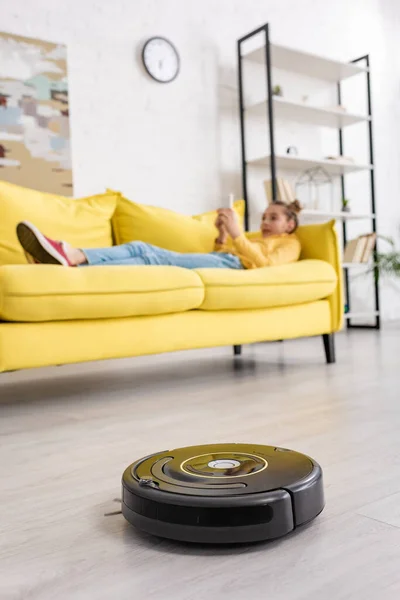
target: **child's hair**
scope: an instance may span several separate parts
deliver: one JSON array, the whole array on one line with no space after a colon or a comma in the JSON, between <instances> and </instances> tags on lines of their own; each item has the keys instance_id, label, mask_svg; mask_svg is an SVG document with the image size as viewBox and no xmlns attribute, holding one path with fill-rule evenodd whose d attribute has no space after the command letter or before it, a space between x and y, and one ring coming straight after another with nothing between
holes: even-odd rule
<instances>
[{"instance_id":1,"label":"child's hair","mask_svg":"<svg viewBox=\"0 0 400 600\"><path fill-rule=\"evenodd\" d=\"M284 207L286 216L288 220L292 220L295 225L291 233L295 232L299 225L298 215L302 209L300 202L297 199L288 204L280 200L274 202L273 204Z\"/></svg>"}]
</instances>

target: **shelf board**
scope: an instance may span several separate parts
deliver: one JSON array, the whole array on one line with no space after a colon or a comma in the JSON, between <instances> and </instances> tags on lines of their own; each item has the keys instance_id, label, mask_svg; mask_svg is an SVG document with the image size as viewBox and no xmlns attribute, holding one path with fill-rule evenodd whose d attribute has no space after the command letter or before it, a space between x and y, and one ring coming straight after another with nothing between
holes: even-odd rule
<instances>
[{"instance_id":1,"label":"shelf board","mask_svg":"<svg viewBox=\"0 0 400 600\"><path fill-rule=\"evenodd\" d=\"M370 170L374 167L371 165L362 165L354 163L335 161L323 159L318 160L312 159L307 159L292 155L276 155L276 164L277 168L289 170L304 170L319 166L325 168L326 171L333 175L344 175L353 172L365 170ZM266 155L256 158L247 161L247 164L257 166L269 166L270 162L270 155Z\"/></svg>"},{"instance_id":2,"label":"shelf board","mask_svg":"<svg viewBox=\"0 0 400 600\"><path fill-rule=\"evenodd\" d=\"M341 81L355 75L362 73L367 73L368 69L353 63L349 63L333 60L283 46L274 44L271 44L271 62L273 67L292 72L327 81L336 82ZM252 51L243 54L243 58L253 61L263 63L265 62L265 43L262 46Z\"/></svg>"},{"instance_id":3,"label":"shelf board","mask_svg":"<svg viewBox=\"0 0 400 600\"><path fill-rule=\"evenodd\" d=\"M278 96L273 96L274 117L289 120L305 123L304 122L318 126L339 129L357 123L370 121L370 116L357 115L338 110L316 107L303 103L294 102ZM263 117L267 115L267 100L250 106L246 110L247 114L256 117L262 116Z\"/></svg>"},{"instance_id":4,"label":"shelf board","mask_svg":"<svg viewBox=\"0 0 400 600\"><path fill-rule=\"evenodd\" d=\"M375 214L371 213L367 214L359 213L355 213L339 211L328 211L309 209L303 209L300 214L302 216L317 219L325 218L323 219L352 220L369 219L373 220L375 218Z\"/></svg>"},{"instance_id":5,"label":"shelf board","mask_svg":"<svg viewBox=\"0 0 400 600\"><path fill-rule=\"evenodd\" d=\"M379 315L379 311L365 311L363 312L353 312L345 313L344 316L345 319L350 319L367 318Z\"/></svg>"}]
</instances>

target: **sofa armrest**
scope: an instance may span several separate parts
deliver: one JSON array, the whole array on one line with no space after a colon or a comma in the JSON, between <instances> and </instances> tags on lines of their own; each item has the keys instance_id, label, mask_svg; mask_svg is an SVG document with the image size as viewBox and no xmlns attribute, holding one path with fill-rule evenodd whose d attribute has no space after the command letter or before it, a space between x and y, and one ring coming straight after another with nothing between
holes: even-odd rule
<instances>
[{"instance_id":1,"label":"sofa armrest","mask_svg":"<svg viewBox=\"0 0 400 600\"><path fill-rule=\"evenodd\" d=\"M325 261L332 265L338 277L338 284L335 290L328 298L331 309L331 332L326 333L334 332L341 329L343 322L344 305L343 300L343 276L339 243L334 220L319 224L300 226L296 232L301 244L302 249L300 259L317 259Z\"/></svg>"}]
</instances>

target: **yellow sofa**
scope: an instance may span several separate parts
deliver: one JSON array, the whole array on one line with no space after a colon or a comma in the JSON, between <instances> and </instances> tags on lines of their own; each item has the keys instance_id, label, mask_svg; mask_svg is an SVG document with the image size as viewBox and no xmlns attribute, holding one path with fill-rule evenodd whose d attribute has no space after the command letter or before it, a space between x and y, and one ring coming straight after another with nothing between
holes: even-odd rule
<instances>
[{"instance_id":1,"label":"yellow sofa","mask_svg":"<svg viewBox=\"0 0 400 600\"><path fill-rule=\"evenodd\" d=\"M66 199L0 182L0 352L0 372L28 368L217 346L233 345L237 354L244 343L323 335L327 362L334 362L333 334L341 328L343 311L340 262L334 222L300 227L298 233L302 246L301 260L294 264L247 271L201 269L192 271L173 267L134 266L67 268L49 265L31 265L26 263L15 235L17 221L25 219L32 221L49 236L65 239L81 247L107 246L117 239L120 244L132 239L141 239L179 251L209 251L215 236L213 213L188 217L153 207L147 207L129 202L116 191L79 200ZM244 207L239 203L237 209L240 214Z\"/></svg>"}]
</instances>

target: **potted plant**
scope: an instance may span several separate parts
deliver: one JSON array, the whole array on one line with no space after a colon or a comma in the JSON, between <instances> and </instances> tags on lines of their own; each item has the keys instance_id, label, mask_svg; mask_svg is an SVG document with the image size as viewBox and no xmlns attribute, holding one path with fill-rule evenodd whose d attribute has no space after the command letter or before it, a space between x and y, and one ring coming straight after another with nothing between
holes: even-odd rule
<instances>
[{"instance_id":1,"label":"potted plant","mask_svg":"<svg viewBox=\"0 0 400 600\"><path fill-rule=\"evenodd\" d=\"M275 85L272 90L272 93L274 96L278 96L282 97L283 95L283 90L281 86L279 85Z\"/></svg>"},{"instance_id":2,"label":"potted plant","mask_svg":"<svg viewBox=\"0 0 400 600\"><path fill-rule=\"evenodd\" d=\"M342 211L345 212L350 212L350 200L346 198L343 198L342 201Z\"/></svg>"},{"instance_id":3,"label":"potted plant","mask_svg":"<svg viewBox=\"0 0 400 600\"><path fill-rule=\"evenodd\" d=\"M384 236L379 236L380 239L383 239L390 244L391 248L390 252L382 253L377 252L375 256L374 267L375 272L377 277L384 275L395 276L400 277L400 251L397 250L394 242L392 238L382 237Z\"/></svg>"}]
</instances>

